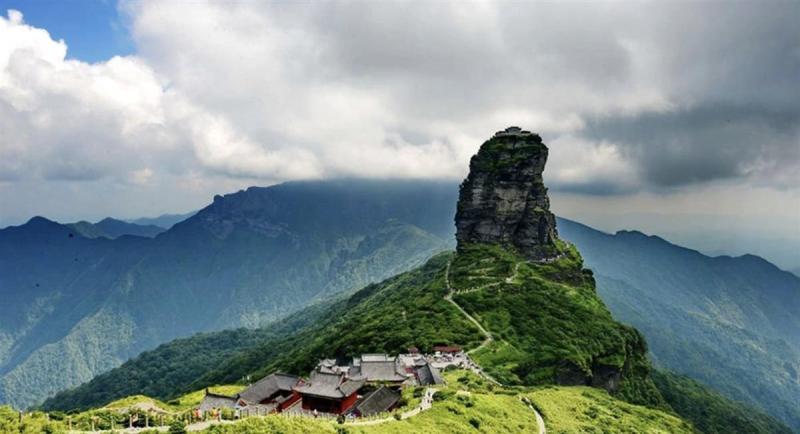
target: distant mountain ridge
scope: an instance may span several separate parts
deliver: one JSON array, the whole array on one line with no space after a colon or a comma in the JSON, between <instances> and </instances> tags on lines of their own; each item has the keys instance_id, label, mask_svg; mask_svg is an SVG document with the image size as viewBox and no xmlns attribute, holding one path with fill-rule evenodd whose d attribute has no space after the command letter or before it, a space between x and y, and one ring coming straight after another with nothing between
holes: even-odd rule
<instances>
[{"instance_id":1,"label":"distant mountain ridge","mask_svg":"<svg viewBox=\"0 0 800 434\"><path fill-rule=\"evenodd\" d=\"M559 219L561 235L580 247L588 267L594 270L599 292L617 318L640 329L646 336L656 364L687 375L713 387L731 398L757 406L786 422L796 430L800 430L800 346L800 278L754 255L709 257L690 249L674 245L663 239L636 231L620 231L615 234L607 234L570 220Z\"/></svg>"},{"instance_id":2,"label":"distant mountain ridge","mask_svg":"<svg viewBox=\"0 0 800 434\"><path fill-rule=\"evenodd\" d=\"M169 229L176 224L189 218L197 213L197 210L182 214L165 214L155 217L147 217L125 220L129 223L146 226L151 225L160 227L165 229Z\"/></svg>"},{"instance_id":3,"label":"distant mountain ridge","mask_svg":"<svg viewBox=\"0 0 800 434\"><path fill-rule=\"evenodd\" d=\"M0 401L23 407L38 402L58 390L81 383L147 349L174 338L204 331L243 326L258 326L306 306L310 302L377 281L421 263L432 254L452 246L452 228L434 216L452 213L455 191L451 184L402 182L337 181L284 184L266 188L254 188L215 198L212 204L153 239L127 235L114 239L85 237L72 227L36 217L23 225L0 230L0 299L11 301L0 304Z\"/></svg>"},{"instance_id":4,"label":"distant mountain ridge","mask_svg":"<svg viewBox=\"0 0 800 434\"><path fill-rule=\"evenodd\" d=\"M39 217L28 222L26 230L8 228L0 231L0 296L11 303L0 303L0 401L12 402L19 393L32 403L59 389L86 380L169 338L136 326L129 312L146 317L151 308L147 297L137 298L139 285L193 262L203 276L213 275L207 262L198 263L195 257L210 249L215 252L242 232L235 230L223 238L226 226L241 227L282 214L276 210L262 214L254 210L226 218L223 204L179 225L163 246L174 246L198 234L203 235L180 251L159 247L160 254L153 254L150 247L163 241L130 237L123 236L115 240L83 238L63 226ZM565 219L557 219L561 237L577 244L588 267L594 270L599 293L615 317L638 328L645 335L657 365L690 375L741 401L757 405L787 422L792 420L794 389L792 370L796 371L796 351L790 342L793 319L770 321L769 317L784 318L798 296L789 289L798 279L755 257L711 258L635 231L607 234ZM296 276L311 271L330 286L314 299L324 299L344 287L354 288L366 282L380 280L381 262L399 261L389 255L393 252L406 259L407 269L438 248L452 248L454 202L458 192L456 184L420 182L406 185L404 194L376 194L390 183L375 183L373 193L357 194L358 186L342 199L323 201L312 214L302 210L304 231L323 231L341 202L356 210L373 209L383 203L398 201L394 208L372 216L398 215L393 225L386 221L372 225L370 241L335 243L326 240L324 251L317 259L300 261L305 266L274 281L293 282ZM236 325L235 317L250 325L269 320L280 312L258 317L234 303L216 313L206 311L193 327L182 330L177 336ZM321 195L330 194L322 182L280 187L278 203L286 203L284 219ZM76 377L46 389L31 381L55 367L47 362L60 358L60 372L76 372ZM240 205L269 208L269 202L249 202L244 196L260 196L273 187L236 193ZM206 296L185 292L193 285L187 282L171 305L193 304ZM421 243L408 255L412 241L397 251L390 246L404 238L406 229ZM226 286L231 298L259 303L258 299L233 286ZM263 234L269 228L256 225L244 234ZM96 282L90 282L84 272L95 269ZM131 268L130 264L145 257L147 265ZM711 292L697 282L715 282ZM70 284L55 291L48 291L64 280ZM317 263L328 264L328 273L321 273ZM343 225L330 225L331 229L344 232ZM113 297L106 293L110 288L122 295ZM153 343L146 346L132 343L138 340ZM771 294L761 300L753 294ZM370 212L353 211L365 218ZM748 360L757 361L761 366L748 364ZM335 191L350 181L341 181Z\"/></svg>"},{"instance_id":5,"label":"distant mountain ridge","mask_svg":"<svg viewBox=\"0 0 800 434\"><path fill-rule=\"evenodd\" d=\"M139 237L153 238L157 235L167 230L163 227L150 224L146 225L127 222L108 217L94 223L83 221L67 224L71 228L86 238L97 238L102 237L114 239L124 235L141 236Z\"/></svg>"}]
</instances>

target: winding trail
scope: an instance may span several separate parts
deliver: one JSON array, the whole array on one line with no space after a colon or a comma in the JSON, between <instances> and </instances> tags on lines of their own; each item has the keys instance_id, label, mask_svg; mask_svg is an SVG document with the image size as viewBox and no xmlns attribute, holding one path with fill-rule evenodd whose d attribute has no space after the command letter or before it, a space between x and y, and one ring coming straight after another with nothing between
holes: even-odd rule
<instances>
[{"instance_id":1,"label":"winding trail","mask_svg":"<svg viewBox=\"0 0 800 434\"><path fill-rule=\"evenodd\" d=\"M452 261L446 265L445 277L446 285L448 292L444 299L454 305L468 320L474 324L485 337L484 341L477 347L466 352L469 354L483 348L493 342L494 340L493 336L473 317L458 304L452 298L456 290L452 287L450 277L450 270ZM500 383L487 375L490 380L498 384ZM475 291L486 288L486 286L475 289Z\"/></svg>"},{"instance_id":2,"label":"winding trail","mask_svg":"<svg viewBox=\"0 0 800 434\"><path fill-rule=\"evenodd\" d=\"M500 282L489 284L466 291L458 291L452 286L450 278L452 260L447 263L445 274L445 281L448 292L445 296L444 299L451 303L471 322L476 325L479 330L485 337L484 341L477 347L467 351L467 355L485 347L495 340L490 332L483 327L480 322L467 312L457 303L452 298L455 293L464 293L473 292L497 285L501 283L512 283L518 276L520 265L524 262L516 262L512 275ZM542 416L529 401L527 402L520 398L522 402L530 408L534 412L538 427L538 434L546 434L546 427ZM478 368L472 370L494 384L502 386L502 384L487 373L473 360L472 363Z\"/></svg>"},{"instance_id":3,"label":"winding trail","mask_svg":"<svg viewBox=\"0 0 800 434\"><path fill-rule=\"evenodd\" d=\"M446 287L448 291L444 299L455 306L464 316L478 328L485 338L479 346L466 352L469 354L485 347L495 340L490 332L483 327L479 321L467 312L457 303L452 299L453 295L473 292L486 289L504 283L511 284L518 277L519 269L523 262L516 263L512 274L503 280L467 290L459 291L452 286L450 278L451 261L447 263L445 274ZM438 389L428 387L419 406L401 414L401 420L410 418L430 409L432 406L434 393L438 393ZM206 429L213 425L236 423L238 421L218 420L211 420L207 421L197 422L186 425L187 432L194 432ZM360 421L347 421L344 425L355 426L361 426L376 425L396 421L395 417L391 416L386 418ZM526 397L519 399L534 412L538 427L538 434L546 434L546 426L543 418ZM498 386L503 386L500 382L493 378L472 360L472 371ZM145 428L125 428L112 431L114 432L130 434L139 433L145 430ZM88 431L68 430L68 434L77 434L107 432L102 430L94 431ZM146 429L161 432L167 432L169 427L165 426L149 427Z\"/></svg>"}]
</instances>

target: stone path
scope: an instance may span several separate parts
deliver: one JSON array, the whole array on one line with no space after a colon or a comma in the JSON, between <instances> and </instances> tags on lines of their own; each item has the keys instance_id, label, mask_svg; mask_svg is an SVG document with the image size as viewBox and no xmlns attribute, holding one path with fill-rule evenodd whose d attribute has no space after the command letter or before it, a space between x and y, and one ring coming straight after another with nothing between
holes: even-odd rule
<instances>
[{"instance_id":1,"label":"stone path","mask_svg":"<svg viewBox=\"0 0 800 434\"><path fill-rule=\"evenodd\" d=\"M451 303L469 320L478 327L478 328L485 337L484 341L477 347L467 352L468 354L482 348L491 343L494 339L490 333L473 317L452 299L453 294L458 292L451 286L450 275L451 261L447 264L445 272L445 281L448 292L444 299ZM538 411L528 402L525 404L534 412L537 422L539 434L546 434L546 429L544 420ZM495 384L503 385L488 374L473 361L472 365L474 366L473 371ZM505 283L512 283L518 275L519 267L523 262L519 262L515 265L513 274L505 279ZM475 289L476 290L483 289L498 284L496 283ZM558 257L552 259L555 261Z\"/></svg>"},{"instance_id":2,"label":"stone path","mask_svg":"<svg viewBox=\"0 0 800 434\"><path fill-rule=\"evenodd\" d=\"M538 429L538 434L546 434L546 429L543 417L541 415L535 408L527 397L521 397L520 400L531 409L534 413L537 421Z\"/></svg>"},{"instance_id":3,"label":"stone path","mask_svg":"<svg viewBox=\"0 0 800 434\"><path fill-rule=\"evenodd\" d=\"M468 354L478 350L490 344L494 339L492 335L473 317L452 299L453 294L457 291L451 286L450 275L451 262L447 263L445 275L446 285L448 292L444 298L453 305L470 321L474 324L485 337L484 341L477 347L467 352ZM479 289L486 288L484 287Z\"/></svg>"}]
</instances>

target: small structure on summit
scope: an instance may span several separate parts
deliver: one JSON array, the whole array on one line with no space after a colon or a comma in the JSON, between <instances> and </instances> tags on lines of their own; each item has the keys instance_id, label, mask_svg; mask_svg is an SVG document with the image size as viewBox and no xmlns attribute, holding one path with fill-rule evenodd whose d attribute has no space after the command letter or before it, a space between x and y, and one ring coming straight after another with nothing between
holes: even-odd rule
<instances>
[{"instance_id":1,"label":"small structure on summit","mask_svg":"<svg viewBox=\"0 0 800 434\"><path fill-rule=\"evenodd\" d=\"M470 161L470 173L461 185L455 221L457 230L458 251L471 244L498 244L515 249L530 259L539 260L555 257L558 253L555 216L549 210L550 204L542 175L549 151L538 135L513 126L497 133L483 144L478 152Z\"/></svg>"},{"instance_id":2,"label":"small structure on summit","mask_svg":"<svg viewBox=\"0 0 800 434\"><path fill-rule=\"evenodd\" d=\"M517 136L522 137L527 136L531 136L534 134L529 131L523 130L520 128L515 126L511 126L502 131L499 131L495 133L494 137L498 137Z\"/></svg>"}]
</instances>

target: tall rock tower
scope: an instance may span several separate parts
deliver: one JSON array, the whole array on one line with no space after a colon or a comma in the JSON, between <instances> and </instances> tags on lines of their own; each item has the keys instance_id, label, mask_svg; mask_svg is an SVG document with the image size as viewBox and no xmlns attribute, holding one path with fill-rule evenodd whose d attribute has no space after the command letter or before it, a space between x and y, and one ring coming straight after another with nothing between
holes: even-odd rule
<instances>
[{"instance_id":1,"label":"tall rock tower","mask_svg":"<svg viewBox=\"0 0 800 434\"><path fill-rule=\"evenodd\" d=\"M457 230L456 236L459 250L468 244L479 243L499 244L515 248L530 259L543 259L557 254L556 240L557 236L555 218L549 209L549 200L542 176L549 151L539 135L524 131L517 127L510 127L497 133L482 145L479 151L470 161L470 173L461 185L455 221Z\"/></svg>"}]
</instances>

